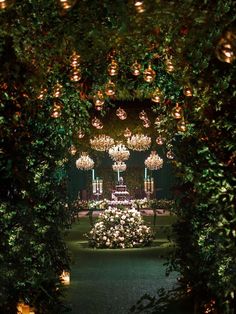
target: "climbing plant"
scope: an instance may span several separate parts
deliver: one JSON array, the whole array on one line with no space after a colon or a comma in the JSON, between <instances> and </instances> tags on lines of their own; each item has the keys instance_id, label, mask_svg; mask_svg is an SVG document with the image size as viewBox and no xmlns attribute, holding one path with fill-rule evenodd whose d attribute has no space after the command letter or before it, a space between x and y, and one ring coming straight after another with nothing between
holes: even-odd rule
<instances>
[{"instance_id":1,"label":"climbing plant","mask_svg":"<svg viewBox=\"0 0 236 314\"><path fill-rule=\"evenodd\" d=\"M183 289L190 291L196 300L196 311L204 311L209 307L218 308L221 313L229 313L235 306L235 134L235 108L235 64L232 53L230 61L224 62L219 45L227 29L234 48L235 32L234 27L236 12L234 1L143 1L143 8L134 5L134 1L90 1L86 0L68 1L68 7L62 6L65 1L45 0L5 1L0 5L0 71L1 175L3 183L1 187L1 250L0 254L1 272L0 308L3 313L14 313L19 300L35 305L39 313L52 313L56 311L60 293L58 289L60 271L70 266L68 256L63 239L63 231L69 224L69 211L67 207L65 165L70 156L68 150L73 143L79 151L80 143L76 137L80 129L90 133L90 116L95 93L99 90L104 93L105 101L104 109L98 114L105 115L108 108L114 105L114 100L149 100L158 86L163 97L160 102L152 105L153 112L161 119L154 132L166 139L166 144L174 148L176 172L179 182L176 188L176 210L179 220L175 227L176 233L177 249L170 268L177 269L183 276ZM177 101L184 112L184 127L178 129L172 113ZM115 84L115 96L106 96L106 84L110 78ZM145 81L143 74L150 64L155 73L152 82ZM118 67L117 75L110 75L108 68L113 59ZM131 69L136 60L140 66L140 75L134 76ZM80 56L74 64L72 58L73 52Z\"/></svg>"}]
</instances>

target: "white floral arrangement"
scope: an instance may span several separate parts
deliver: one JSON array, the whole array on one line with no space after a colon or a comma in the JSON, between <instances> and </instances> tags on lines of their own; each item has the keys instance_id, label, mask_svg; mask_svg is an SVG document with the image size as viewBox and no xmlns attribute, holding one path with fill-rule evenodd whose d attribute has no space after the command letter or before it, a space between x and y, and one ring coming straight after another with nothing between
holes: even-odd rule
<instances>
[{"instance_id":1,"label":"white floral arrangement","mask_svg":"<svg viewBox=\"0 0 236 314\"><path fill-rule=\"evenodd\" d=\"M94 200L88 202L88 208L91 209L104 209L108 207L108 201L105 199L101 200L98 201Z\"/></svg>"},{"instance_id":2,"label":"white floral arrangement","mask_svg":"<svg viewBox=\"0 0 236 314\"><path fill-rule=\"evenodd\" d=\"M152 239L152 235L151 228L145 225L140 213L136 209L116 208L110 207L100 214L97 221L92 229L87 236L89 240L89 244L93 247L98 248L124 248L141 247L149 245Z\"/></svg>"}]
</instances>

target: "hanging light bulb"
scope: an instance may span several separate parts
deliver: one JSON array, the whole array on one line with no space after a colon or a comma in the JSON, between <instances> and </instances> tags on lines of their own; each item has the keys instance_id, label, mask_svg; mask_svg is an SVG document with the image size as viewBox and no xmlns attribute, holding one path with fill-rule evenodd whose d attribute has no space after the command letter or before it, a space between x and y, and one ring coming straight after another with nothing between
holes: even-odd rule
<instances>
[{"instance_id":1,"label":"hanging light bulb","mask_svg":"<svg viewBox=\"0 0 236 314\"><path fill-rule=\"evenodd\" d=\"M108 66L108 72L110 76L114 76L118 74L118 65L117 63L113 58L111 62Z\"/></svg>"},{"instance_id":2,"label":"hanging light bulb","mask_svg":"<svg viewBox=\"0 0 236 314\"><path fill-rule=\"evenodd\" d=\"M106 84L105 89L105 94L108 96L113 96L115 93L115 83L109 80L110 81Z\"/></svg>"},{"instance_id":3,"label":"hanging light bulb","mask_svg":"<svg viewBox=\"0 0 236 314\"><path fill-rule=\"evenodd\" d=\"M96 127L98 129L102 129L103 127L103 123L101 122L97 124Z\"/></svg>"},{"instance_id":4,"label":"hanging light bulb","mask_svg":"<svg viewBox=\"0 0 236 314\"><path fill-rule=\"evenodd\" d=\"M99 119L96 117L94 117L91 122L92 124L92 126L97 127L97 125L101 123L100 119Z\"/></svg>"},{"instance_id":5,"label":"hanging light bulb","mask_svg":"<svg viewBox=\"0 0 236 314\"><path fill-rule=\"evenodd\" d=\"M232 31L228 30L223 34L216 47L216 55L219 60L223 62L230 63L232 63L236 58L236 33L235 33Z\"/></svg>"},{"instance_id":6,"label":"hanging light bulb","mask_svg":"<svg viewBox=\"0 0 236 314\"><path fill-rule=\"evenodd\" d=\"M164 144L164 139L160 136L159 135L156 139L156 140L157 145L161 145L160 146Z\"/></svg>"},{"instance_id":7,"label":"hanging light bulb","mask_svg":"<svg viewBox=\"0 0 236 314\"><path fill-rule=\"evenodd\" d=\"M193 95L192 90L190 87L186 86L185 88L184 86L183 94L188 97L191 97Z\"/></svg>"},{"instance_id":8,"label":"hanging light bulb","mask_svg":"<svg viewBox=\"0 0 236 314\"><path fill-rule=\"evenodd\" d=\"M104 102L105 102L103 94L100 90L94 95L93 99L95 107L95 109L99 111L103 109Z\"/></svg>"},{"instance_id":9,"label":"hanging light bulb","mask_svg":"<svg viewBox=\"0 0 236 314\"><path fill-rule=\"evenodd\" d=\"M116 115L122 120L126 119L127 118L127 114L124 109L123 109L119 107L116 111Z\"/></svg>"},{"instance_id":10,"label":"hanging light bulb","mask_svg":"<svg viewBox=\"0 0 236 314\"><path fill-rule=\"evenodd\" d=\"M162 94L159 88L156 88L156 89L153 94L151 100L156 103L160 103L162 99Z\"/></svg>"},{"instance_id":11,"label":"hanging light bulb","mask_svg":"<svg viewBox=\"0 0 236 314\"><path fill-rule=\"evenodd\" d=\"M187 128L185 121L183 119L179 121L178 120L177 127L178 131L182 132L186 132Z\"/></svg>"},{"instance_id":12,"label":"hanging light bulb","mask_svg":"<svg viewBox=\"0 0 236 314\"><path fill-rule=\"evenodd\" d=\"M82 139L85 135L84 131L80 128L81 129L79 129L77 134L79 139Z\"/></svg>"},{"instance_id":13,"label":"hanging light bulb","mask_svg":"<svg viewBox=\"0 0 236 314\"><path fill-rule=\"evenodd\" d=\"M77 150L75 146L73 145L71 145L68 150L71 155L75 155L77 152Z\"/></svg>"},{"instance_id":14,"label":"hanging light bulb","mask_svg":"<svg viewBox=\"0 0 236 314\"><path fill-rule=\"evenodd\" d=\"M132 133L129 128L126 128L124 131L124 137L127 137L125 138L131 137Z\"/></svg>"},{"instance_id":15,"label":"hanging light bulb","mask_svg":"<svg viewBox=\"0 0 236 314\"><path fill-rule=\"evenodd\" d=\"M137 13L141 13L145 12L144 1L139 0L135 0L134 3L135 8L137 12Z\"/></svg>"},{"instance_id":16,"label":"hanging light bulb","mask_svg":"<svg viewBox=\"0 0 236 314\"><path fill-rule=\"evenodd\" d=\"M63 106L62 102L61 102L58 100L57 100L53 102L53 104L50 115L52 116L50 117L57 118L61 116L61 112L64 106Z\"/></svg>"},{"instance_id":17,"label":"hanging light bulb","mask_svg":"<svg viewBox=\"0 0 236 314\"><path fill-rule=\"evenodd\" d=\"M166 157L169 159L174 159L174 155L172 151L173 150L168 150L166 154Z\"/></svg>"},{"instance_id":18,"label":"hanging light bulb","mask_svg":"<svg viewBox=\"0 0 236 314\"><path fill-rule=\"evenodd\" d=\"M154 124L158 127L162 126L161 125L161 118L160 117L156 117Z\"/></svg>"},{"instance_id":19,"label":"hanging light bulb","mask_svg":"<svg viewBox=\"0 0 236 314\"><path fill-rule=\"evenodd\" d=\"M144 120L148 119L146 112L143 110L139 113L139 118L140 120Z\"/></svg>"},{"instance_id":20,"label":"hanging light bulb","mask_svg":"<svg viewBox=\"0 0 236 314\"><path fill-rule=\"evenodd\" d=\"M165 68L168 73L172 73L174 70L174 66L172 60L173 59L166 59L165 64Z\"/></svg>"},{"instance_id":21,"label":"hanging light bulb","mask_svg":"<svg viewBox=\"0 0 236 314\"><path fill-rule=\"evenodd\" d=\"M127 113L124 111L122 115L119 116L119 119L124 120L127 118Z\"/></svg>"},{"instance_id":22,"label":"hanging light bulb","mask_svg":"<svg viewBox=\"0 0 236 314\"><path fill-rule=\"evenodd\" d=\"M0 10L3 10L8 8L16 1L12 0L0 0Z\"/></svg>"},{"instance_id":23,"label":"hanging light bulb","mask_svg":"<svg viewBox=\"0 0 236 314\"><path fill-rule=\"evenodd\" d=\"M42 88L39 93L37 97L38 99L43 100L45 97L47 93L47 88Z\"/></svg>"},{"instance_id":24,"label":"hanging light bulb","mask_svg":"<svg viewBox=\"0 0 236 314\"><path fill-rule=\"evenodd\" d=\"M57 98L61 96L62 87L64 87L57 81L53 88L53 97Z\"/></svg>"},{"instance_id":25,"label":"hanging light bulb","mask_svg":"<svg viewBox=\"0 0 236 314\"><path fill-rule=\"evenodd\" d=\"M75 52L77 51L74 51L70 57L70 64L72 68L77 68L79 66L80 62L80 55Z\"/></svg>"},{"instance_id":26,"label":"hanging light bulb","mask_svg":"<svg viewBox=\"0 0 236 314\"><path fill-rule=\"evenodd\" d=\"M172 109L172 116L176 119L181 119L183 116L183 110L181 106L177 103L176 102L176 106Z\"/></svg>"},{"instance_id":27,"label":"hanging light bulb","mask_svg":"<svg viewBox=\"0 0 236 314\"><path fill-rule=\"evenodd\" d=\"M70 9L75 5L76 1L77 0L58 0L58 3L61 9L66 11Z\"/></svg>"},{"instance_id":28,"label":"hanging light bulb","mask_svg":"<svg viewBox=\"0 0 236 314\"><path fill-rule=\"evenodd\" d=\"M81 72L79 68L72 68L70 72L70 76L69 76L71 81L76 82L80 81L81 77Z\"/></svg>"},{"instance_id":29,"label":"hanging light bulb","mask_svg":"<svg viewBox=\"0 0 236 314\"><path fill-rule=\"evenodd\" d=\"M139 64L136 60L131 66L131 73L135 76L139 76L141 72L141 64Z\"/></svg>"},{"instance_id":30,"label":"hanging light bulb","mask_svg":"<svg viewBox=\"0 0 236 314\"><path fill-rule=\"evenodd\" d=\"M156 72L152 69L151 64L152 63L149 63L148 68L143 72L144 80L149 83L153 82L154 78L155 80Z\"/></svg>"},{"instance_id":31,"label":"hanging light bulb","mask_svg":"<svg viewBox=\"0 0 236 314\"><path fill-rule=\"evenodd\" d=\"M149 128L151 125L151 123L149 119L145 119L144 121L143 119L143 125L145 128Z\"/></svg>"}]
</instances>

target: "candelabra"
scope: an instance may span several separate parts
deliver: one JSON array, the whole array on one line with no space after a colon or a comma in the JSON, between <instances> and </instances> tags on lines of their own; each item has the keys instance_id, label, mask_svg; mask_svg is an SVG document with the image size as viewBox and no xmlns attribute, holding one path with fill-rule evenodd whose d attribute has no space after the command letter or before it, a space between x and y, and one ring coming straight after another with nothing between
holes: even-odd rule
<instances>
[{"instance_id":1,"label":"candelabra","mask_svg":"<svg viewBox=\"0 0 236 314\"><path fill-rule=\"evenodd\" d=\"M98 177L92 181L92 188L93 196L94 194L97 198L97 200L99 200L99 196L102 195L103 191L103 180L98 178Z\"/></svg>"},{"instance_id":2,"label":"candelabra","mask_svg":"<svg viewBox=\"0 0 236 314\"><path fill-rule=\"evenodd\" d=\"M144 190L147 196L148 201L150 199L150 195L153 194L154 190L154 181L153 177L146 177L144 180Z\"/></svg>"}]
</instances>

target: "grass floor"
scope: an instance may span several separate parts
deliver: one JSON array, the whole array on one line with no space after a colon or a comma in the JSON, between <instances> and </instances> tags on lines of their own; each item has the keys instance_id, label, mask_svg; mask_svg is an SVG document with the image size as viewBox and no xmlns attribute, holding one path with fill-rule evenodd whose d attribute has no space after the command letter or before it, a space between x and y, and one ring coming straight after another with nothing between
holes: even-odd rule
<instances>
[{"instance_id":1,"label":"grass floor","mask_svg":"<svg viewBox=\"0 0 236 314\"><path fill-rule=\"evenodd\" d=\"M68 246L71 253L72 262L71 271L71 284L67 289L68 300L72 309L72 314L122 314L129 313L129 309L146 293L155 296L156 292L159 288L170 288L176 284L177 273L173 273L168 277L165 276L165 264L167 255L171 252L171 246L167 239L167 237L170 232L174 217L157 216L156 226L153 226L153 217L145 217L146 223L154 228L156 238L152 247L135 249L112 249L106 250L89 248L84 234L91 229L88 217L82 218L74 224L68 234L67 239ZM175 309L165 314L192 314L182 309Z\"/></svg>"}]
</instances>

